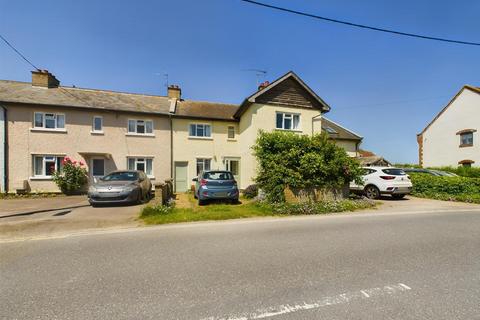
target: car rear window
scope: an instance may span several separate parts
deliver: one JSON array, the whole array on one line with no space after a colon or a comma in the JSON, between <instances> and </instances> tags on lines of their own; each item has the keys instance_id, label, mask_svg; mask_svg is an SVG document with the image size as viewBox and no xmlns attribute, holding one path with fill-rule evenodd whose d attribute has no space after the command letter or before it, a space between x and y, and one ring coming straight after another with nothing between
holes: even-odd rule
<instances>
[{"instance_id":1,"label":"car rear window","mask_svg":"<svg viewBox=\"0 0 480 320\"><path fill-rule=\"evenodd\" d=\"M211 180L234 180L233 175L229 172L207 172L205 173L204 174L204 179Z\"/></svg>"},{"instance_id":2,"label":"car rear window","mask_svg":"<svg viewBox=\"0 0 480 320\"><path fill-rule=\"evenodd\" d=\"M392 175L399 176L406 175L406 174L403 169L382 169L383 172L387 174Z\"/></svg>"}]
</instances>

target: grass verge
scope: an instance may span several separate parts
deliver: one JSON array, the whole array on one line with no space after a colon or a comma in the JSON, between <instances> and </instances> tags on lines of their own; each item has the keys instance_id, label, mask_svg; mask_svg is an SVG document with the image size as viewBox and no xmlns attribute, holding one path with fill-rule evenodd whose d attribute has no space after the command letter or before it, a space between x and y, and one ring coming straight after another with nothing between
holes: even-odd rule
<instances>
[{"instance_id":1,"label":"grass verge","mask_svg":"<svg viewBox=\"0 0 480 320\"><path fill-rule=\"evenodd\" d=\"M235 205L212 203L202 207L184 208L178 208L159 205L150 205L143 208L139 217L147 224L161 224L198 221L215 220L225 220L243 218L273 216L279 216L325 214L371 208L375 207L374 201L349 199L338 201L330 201L314 203L271 205L260 202L253 201Z\"/></svg>"}]
</instances>

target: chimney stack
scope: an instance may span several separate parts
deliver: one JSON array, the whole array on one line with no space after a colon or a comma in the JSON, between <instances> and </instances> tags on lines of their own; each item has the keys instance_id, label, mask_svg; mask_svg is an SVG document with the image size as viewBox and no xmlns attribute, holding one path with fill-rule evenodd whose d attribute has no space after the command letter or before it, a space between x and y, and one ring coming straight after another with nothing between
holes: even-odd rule
<instances>
[{"instance_id":1,"label":"chimney stack","mask_svg":"<svg viewBox=\"0 0 480 320\"><path fill-rule=\"evenodd\" d=\"M55 88L59 86L60 82L56 77L47 70L38 70L30 72L32 73L32 86L44 87L49 88Z\"/></svg>"},{"instance_id":2,"label":"chimney stack","mask_svg":"<svg viewBox=\"0 0 480 320\"><path fill-rule=\"evenodd\" d=\"M261 83L258 87L258 91L262 90L263 89L269 85L270 84L269 81L265 81Z\"/></svg>"},{"instance_id":3,"label":"chimney stack","mask_svg":"<svg viewBox=\"0 0 480 320\"><path fill-rule=\"evenodd\" d=\"M169 98L173 98L179 100L181 99L181 88L177 85L169 85L168 88L168 96Z\"/></svg>"}]
</instances>

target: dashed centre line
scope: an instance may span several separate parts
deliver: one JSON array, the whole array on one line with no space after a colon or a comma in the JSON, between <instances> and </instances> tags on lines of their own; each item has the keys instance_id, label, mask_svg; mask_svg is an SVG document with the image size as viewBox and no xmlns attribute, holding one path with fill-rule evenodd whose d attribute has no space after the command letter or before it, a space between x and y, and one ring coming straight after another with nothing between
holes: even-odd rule
<instances>
[{"instance_id":1,"label":"dashed centre line","mask_svg":"<svg viewBox=\"0 0 480 320\"><path fill-rule=\"evenodd\" d=\"M286 304L260 309L253 312L236 315L231 315L216 317L208 317L200 320L245 320L264 319L286 314L307 310L316 309L332 305L344 304L356 300L368 299L379 296L392 295L412 290L411 287L399 282L398 284L366 289L344 293L337 295L324 297L318 300L310 302L304 302L292 304Z\"/></svg>"}]
</instances>

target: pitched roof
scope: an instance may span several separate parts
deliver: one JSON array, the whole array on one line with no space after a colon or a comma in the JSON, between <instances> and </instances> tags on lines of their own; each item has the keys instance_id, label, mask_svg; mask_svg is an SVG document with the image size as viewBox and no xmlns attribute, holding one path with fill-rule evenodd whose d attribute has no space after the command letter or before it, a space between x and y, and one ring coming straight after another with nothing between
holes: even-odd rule
<instances>
[{"instance_id":1,"label":"pitched roof","mask_svg":"<svg viewBox=\"0 0 480 320\"><path fill-rule=\"evenodd\" d=\"M324 101L299 77L291 70L284 75L274 81L263 88L254 93L246 99L244 101L239 108L234 117L240 117L250 104L257 102L257 100L282 83L288 80L292 80L307 92L313 102L316 103L313 105L318 107L322 112L327 112L330 110L330 106Z\"/></svg>"},{"instance_id":2,"label":"pitched roof","mask_svg":"<svg viewBox=\"0 0 480 320\"><path fill-rule=\"evenodd\" d=\"M331 139L346 140L354 140L359 141L363 139L363 137L342 126L335 122L324 117L321 118L321 123L322 131L326 132L329 136Z\"/></svg>"},{"instance_id":3,"label":"pitched roof","mask_svg":"<svg viewBox=\"0 0 480 320\"><path fill-rule=\"evenodd\" d=\"M464 90L467 89L476 93L480 94L480 87L477 87L469 85L464 85L459 91L448 103L433 119L417 136L421 135L436 121L448 108Z\"/></svg>"},{"instance_id":4,"label":"pitched roof","mask_svg":"<svg viewBox=\"0 0 480 320\"><path fill-rule=\"evenodd\" d=\"M211 119L227 120L236 121L234 118L234 114L239 109L239 105L219 103L185 100L177 101L177 105L175 115L182 117L189 117Z\"/></svg>"},{"instance_id":5,"label":"pitched roof","mask_svg":"<svg viewBox=\"0 0 480 320\"><path fill-rule=\"evenodd\" d=\"M21 82L4 80L0 80L0 102L6 102L32 104L50 105L79 108L99 109L117 111L137 112L159 114L168 114L170 103L169 97L118 92L103 90L88 89L67 87L47 88L33 86L28 82Z\"/></svg>"}]
</instances>

